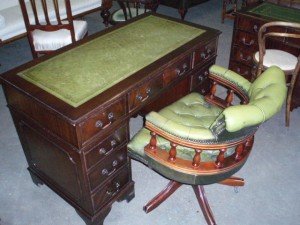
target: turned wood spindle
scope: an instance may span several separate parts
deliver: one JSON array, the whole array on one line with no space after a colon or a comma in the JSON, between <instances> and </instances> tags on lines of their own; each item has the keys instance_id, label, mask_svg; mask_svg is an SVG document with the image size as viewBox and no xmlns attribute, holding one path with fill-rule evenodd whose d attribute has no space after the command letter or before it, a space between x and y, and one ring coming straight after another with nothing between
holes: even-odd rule
<instances>
[{"instance_id":1,"label":"turned wood spindle","mask_svg":"<svg viewBox=\"0 0 300 225\"><path fill-rule=\"evenodd\" d=\"M254 140L254 136L250 136L252 137L248 138L245 144L245 148L246 146L245 151L246 149L246 148L250 147L251 148L253 144Z\"/></svg>"},{"instance_id":2,"label":"turned wood spindle","mask_svg":"<svg viewBox=\"0 0 300 225\"><path fill-rule=\"evenodd\" d=\"M234 91L232 90L228 90L226 100L226 105L227 107L231 105L234 97Z\"/></svg>"},{"instance_id":3,"label":"turned wood spindle","mask_svg":"<svg viewBox=\"0 0 300 225\"><path fill-rule=\"evenodd\" d=\"M201 159L201 154L202 150L198 149L195 149L195 154L193 160L193 164L192 162L193 167L198 167L200 165Z\"/></svg>"},{"instance_id":4,"label":"turned wood spindle","mask_svg":"<svg viewBox=\"0 0 300 225\"><path fill-rule=\"evenodd\" d=\"M213 81L210 91L210 99L214 99L215 94L216 92L217 86L217 82Z\"/></svg>"},{"instance_id":5,"label":"turned wood spindle","mask_svg":"<svg viewBox=\"0 0 300 225\"><path fill-rule=\"evenodd\" d=\"M235 150L235 160L237 161L241 160L243 154L244 148L244 143L242 143L238 145Z\"/></svg>"},{"instance_id":6,"label":"turned wood spindle","mask_svg":"<svg viewBox=\"0 0 300 225\"><path fill-rule=\"evenodd\" d=\"M149 146L151 150L155 150L157 146L157 142L156 133L155 132L151 132L151 137L150 141Z\"/></svg>"},{"instance_id":7,"label":"turned wood spindle","mask_svg":"<svg viewBox=\"0 0 300 225\"><path fill-rule=\"evenodd\" d=\"M177 145L174 143L169 144L171 145L171 148L169 152L169 160L171 161L175 161L176 160L176 156L177 152L176 149Z\"/></svg>"},{"instance_id":8,"label":"turned wood spindle","mask_svg":"<svg viewBox=\"0 0 300 225\"><path fill-rule=\"evenodd\" d=\"M219 150L219 155L217 157L216 165L219 169L220 168L224 167L225 155L226 150L228 149L225 148L223 148Z\"/></svg>"}]
</instances>

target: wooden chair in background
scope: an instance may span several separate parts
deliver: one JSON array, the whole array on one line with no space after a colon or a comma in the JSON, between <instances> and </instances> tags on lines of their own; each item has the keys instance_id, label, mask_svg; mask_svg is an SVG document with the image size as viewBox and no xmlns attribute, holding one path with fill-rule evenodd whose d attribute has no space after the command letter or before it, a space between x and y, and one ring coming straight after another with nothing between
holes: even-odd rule
<instances>
[{"instance_id":1,"label":"wooden chair in background","mask_svg":"<svg viewBox=\"0 0 300 225\"><path fill-rule=\"evenodd\" d=\"M216 223L204 192L204 185L216 183L232 186L244 186L244 179L231 176L243 167L251 151L254 140L254 135L259 125L269 119L279 111L285 100L287 89L284 74L281 69L274 67L270 68L252 83L230 70L217 66L211 66L209 77L212 81L211 92L204 97L198 93L192 93L159 111L149 113L146 117L145 127L140 130L128 144L128 153L131 158L136 159L170 180L168 186L145 205L144 210L148 213L161 204L183 184L187 184L192 186L201 209L208 224L215 225ZM219 85L227 87L229 92L225 98L216 97L217 89ZM241 101L242 105L233 105L233 96L238 96Z\"/></svg>"},{"instance_id":2,"label":"wooden chair in background","mask_svg":"<svg viewBox=\"0 0 300 225\"><path fill-rule=\"evenodd\" d=\"M156 12L157 8L159 4L159 0L119 0L117 1L120 7L121 8L112 13L111 18L111 24L115 24L126 21L144 13L152 11L152 12Z\"/></svg>"},{"instance_id":3,"label":"wooden chair in background","mask_svg":"<svg viewBox=\"0 0 300 225\"><path fill-rule=\"evenodd\" d=\"M87 22L80 20L73 20L70 2L70 0L65 0L61 1L57 0L31 0L28 2L24 0L19 0L27 32L27 34L33 57L37 58L39 54L48 54L58 49L75 42L87 36Z\"/></svg>"},{"instance_id":4,"label":"wooden chair in background","mask_svg":"<svg viewBox=\"0 0 300 225\"><path fill-rule=\"evenodd\" d=\"M298 76L300 72L300 56L295 56L285 51L278 49L266 49L266 39L271 37L276 38L284 38L288 41L291 42L295 41L299 46L300 42L300 24L298 23L287 22L279 21L275 21L264 24L259 30L258 35L258 39L259 51L254 54L253 59L256 64L257 70L253 80L257 78L262 72L271 66L275 65L281 68L285 72L288 88L288 95L286 103L286 114L285 121L287 128L290 123L290 113L292 97L295 84ZM283 31L275 31L279 29Z\"/></svg>"}]
</instances>

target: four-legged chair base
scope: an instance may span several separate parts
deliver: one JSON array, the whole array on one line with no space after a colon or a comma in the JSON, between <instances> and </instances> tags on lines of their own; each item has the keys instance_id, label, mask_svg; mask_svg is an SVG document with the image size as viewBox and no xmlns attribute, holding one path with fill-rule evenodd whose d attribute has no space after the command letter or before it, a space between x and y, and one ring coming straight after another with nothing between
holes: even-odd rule
<instances>
[{"instance_id":1,"label":"four-legged chair base","mask_svg":"<svg viewBox=\"0 0 300 225\"><path fill-rule=\"evenodd\" d=\"M153 210L157 207L176 191L176 190L183 184L176 181L172 180L168 183L168 184L165 189L164 189L157 195L145 205L143 209L147 213L151 212ZM195 194L203 214L208 225L216 225L216 221L215 220L207 199L205 193L203 185L192 185ZM230 177L230 178L223 180L220 184L232 186L244 186L244 181L242 178L234 177Z\"/></svg>"}]
</instances>

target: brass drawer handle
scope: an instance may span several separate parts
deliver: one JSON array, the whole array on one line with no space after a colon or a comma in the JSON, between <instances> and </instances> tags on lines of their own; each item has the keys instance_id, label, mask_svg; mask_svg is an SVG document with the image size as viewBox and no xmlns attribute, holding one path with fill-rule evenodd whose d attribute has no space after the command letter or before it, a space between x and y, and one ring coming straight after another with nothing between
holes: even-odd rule
<instances>
[{"instance_id":1,"label":"brass drawer handle","mask_svg":"<svg viewBox=\"0 0 300 225\"><path fill-rule=\"evenodd\" d=\"M205 77L206 79L208 75L208 71L205 71L204 74L200 74L198 77L198 81L201 83L205 80Z\"/></svg>"},{"instance_id":2,"label":"brass drawer handle","mask_svg":"<svg viewBox=\"0 0 300 225\"><path fill-rule=\"evenodd\" d=\"M120 186L120 184L117 180L115 183L114 181L114 187L115 185L114 190L108 190L107 189L106 194L112 196L110 197L114 196L119 192L121 184Z\"/></svg>"},{"instance_id":3,"label":"brass drawer handle","mask_svg":"<svg viewBox=\"0 0 300 225\"><path fill-rule=\"evenodd\" d=\"M139 93L136 95L136 99L140 101L141 102L143 102L149 98L151 93L151 88L148 88L146 91L147 96L145 97L144 97L140 94Z\"/></svg>"},{"instance_id":4,"label":"brass drawer handle","mask_svg":"<svg viewBox=\"0 0 300 225\"><path fill-rule=\"evenodd\" d=\"M105 129L106 128L112 123L114 119L114 115L113 112L110 112L107 117L108 117L109 123L108 122L105 126L104 123L100 120L96 121L95 126L97 128Z\"/></svg>"},{"instance_id":5,"label":"brass drawer handle","mask_svg":"<svg viewBox=\"0 0 300 225\"><path fill-rule=\"evenodd\" d=\"M243 53L240 53L240 59L243 61L249 62L247 61L251 60L251 56L247 56L247 58L244 57Z\"/></svg>"},{"instance_id":6,"label":"brass drawer handle","mask_svg":"<svg viewBox=\"0 0 300 225\"><path fill-rule=\"evenodd\" d=\"M107 168L106 170L106 168L101 171L101 174L105 176L109 176L113 174L116 170L116 166L118 166L118 164L119 164L117 160L115 160L112 162L112 167L114 168L110 171L109 172Z\"/></svg>"},{"instance_id":7,"label":"brass drawer handle","mask_svg":"<svg viewBox=\"0 0 300 225\"><path fill-rule=\"evenodd\" d=\"M242 43L247 46L252 46L254 44L254 40L252 39L249 43L248 41L247 43L245 38L242 38Z\"/></svg>"},{"instance_id":8,"label":"brass drawer handle","mask_svg":"<svg viewBox=\"0 0 300 225\"><path fill-rule=\"evenodd\" d=\"M244 75L248 75L249 73L249 71L247 70L243 73L241 73L241 70L238 66L237 70L237 74L238 73L243 76Z\"/></svg>"},{"instance_id":9,"label":"brass drawer handle","mask_svg":"<svg viewBox=\"0 0 300 225\"><path fill-rule=\"evenodd\" d=\"M188 69L188 67L187 63L184 63L182 66L182 71L178 68L175 69L177 76L181 76L185 74L185 73Z\"/></svg>"},{"instance_id":10,"label":"brass drawer handle","mask_svg":"<svg viewBox=\"0 0 300 225\"><path fill-rule=\"evenodd\" d=\"M258 32L259 28L258 30L258 25L255 24L253 27L253 31Z\"/></svg>"},{"instance_id":11,"label":"brass drawer handle","mask_svg":"<svg viewBox=\"0 0 300 225\"><path fill-rule=\"evenodd\" d=\"M100 155L104 155L106 156L110 154L114 149L117 145L118 143L114 138L113 141L112 139L110 143L111 145L111 149L107 151L105 148L100 148L99 153Z\"/></svg>"}]
</instances>

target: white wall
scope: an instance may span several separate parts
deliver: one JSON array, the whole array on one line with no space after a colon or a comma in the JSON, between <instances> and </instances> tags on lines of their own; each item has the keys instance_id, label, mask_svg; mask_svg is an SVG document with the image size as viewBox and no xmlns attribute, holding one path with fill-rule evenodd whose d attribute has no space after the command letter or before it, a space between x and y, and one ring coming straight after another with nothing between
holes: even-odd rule
<instances>
[{"instance_id":1,"label":"white wall","mask_svg":"<svg viewBox=\"0 0 300 225\"><path fill-rule=\"evenodd\" d=\"M19 5L19 0L0 0L0 10L8 8L12 6ZM28 1L30 0L25 0Z\"/></svg>"}]
</instances>

